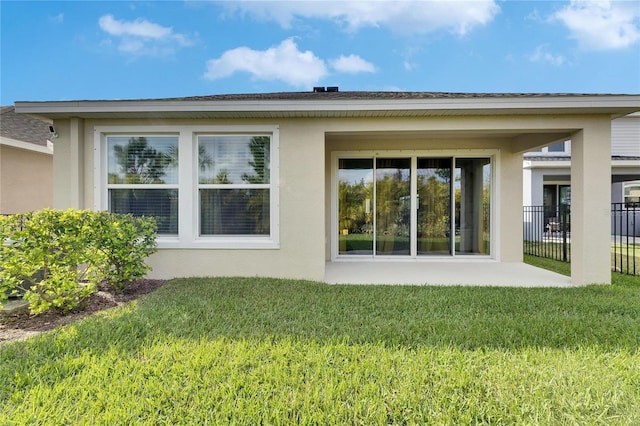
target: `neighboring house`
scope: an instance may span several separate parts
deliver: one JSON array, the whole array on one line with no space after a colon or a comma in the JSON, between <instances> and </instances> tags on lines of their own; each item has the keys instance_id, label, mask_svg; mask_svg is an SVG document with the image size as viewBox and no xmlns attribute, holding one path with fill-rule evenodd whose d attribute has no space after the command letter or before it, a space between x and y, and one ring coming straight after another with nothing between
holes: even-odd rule
<instances>
[{"instance_id":1,"label":"neighboring house","mask_svg":"<svg viewBox=\"0 0 640 426\"><path fill-rule=\"evenodd\" d=\"M50 140L49 123L20 114L16 114L13 105L0 108L0 214L11 214L39 210L53 205L53 147Z\"/></svg>"},{"instance_id":2,"label":"neighboring house","mask_svg":"<svg viewBox=\"0 0 640 426\"><path fill-rule=\"evenodd\" d=\"M523 201L523 206L545 206L544 224L556 221L560 205L571 205L571 185L570 179L571 157L571 141L568 140L545 147L524 154ZM611 151L610 158L611 174L610 178L611 186L611 203L621 203L640 202L640 113L633 113L624 117L613 119L611 126ZM640 222L636 226L640 231Z\"/></svg>"},{"instance_id":3,"label":"neighboring house","mask_svg":"<svg viewBox=\"0 0 640 426\"><path fill-rule=\"evenodd\" d=\"M610 283L609 217L600 213L610 205L609 163L601 160L610 156L611 120L640 110L640 95L522 94L468 94L413 92L313 92L209 96L166 99L104 101L16 102L17 112L52 120L58 135L54 160L54 207L86 208L155 216L159 224L159 251L151 257L152 277L204 276L263 276L323 280L337 268L371 274L377 271L419 272L423 282L479 284L482 271L499 271L488 279L498 282L502 273L523 266L522 201L523 153L571 139L573 158L570 171L573 190L571 284ZM520 272L513 281L527 285L528 274Z\"/></svg>"}]
</instances>

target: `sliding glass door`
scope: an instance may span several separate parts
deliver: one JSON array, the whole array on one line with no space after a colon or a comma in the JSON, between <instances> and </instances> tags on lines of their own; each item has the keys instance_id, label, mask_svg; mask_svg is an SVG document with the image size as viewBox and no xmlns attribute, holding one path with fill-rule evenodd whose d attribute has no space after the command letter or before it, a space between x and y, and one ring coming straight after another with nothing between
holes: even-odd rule
<instances>
[{"instance_id":1,"label":"sliding glass door","mask_svg":"<svg viewBox=\"0 0 640 426\"><path fill-rule=\"evenodd\" d=\"M455 227L456 231L455 250L456 254L476 255L481 254L486 255L490 253L490 191L491 173L490 162L488 158L460 158L455 160Z\"/></svg>"},{"instance_id":2,"label":"sliding glass door","mask_svg":"<svg viewBox=\"0 0 640 426\"><path fill-rule=\"evenodd\" d=\"M445 157L441 158L417 156L406 157L340 158L338 162L337 221L338 256L417 257L471 255L490 255L490 220L491 166L490 158Z\"/></svg>"},{"instance_id":3,"label":"sliding glass door","mask_svg":"<svg viewBox=\"0 0 640 426\"><path fill-rule=\"evenodd\" d=\"M338 219L338 254L343 255L373 255L373 215L374 209L372 204L374 199L373 192L373 178L374 174L373 159L340 159L338 174L338 204L339 208Z\"/></svg>"},{"instance_id":4,"label":"sliding glass door","mask_svg":"<svg viewBox=\"0 0 640 426\"><path fill-rule=\"evenodd\" d=\"M376 209L375 215L376 221L375 227L376 233L376 255L410 255L411 244L410 237L411 191L411 158L378 158L376 160L375 181L376 187L375 191L376 197L375 205Z\"/></svg>"},{"instance_id":5,"label":"sliding glass door","mask_svg":"<svg viewBox=\"0 0 640 426\"><path fill-rule=\"evenodd\" d=\"M451 253L451 168L452 158L417 158L417 255L446 255Z\"/></svg>"}]
</instances>

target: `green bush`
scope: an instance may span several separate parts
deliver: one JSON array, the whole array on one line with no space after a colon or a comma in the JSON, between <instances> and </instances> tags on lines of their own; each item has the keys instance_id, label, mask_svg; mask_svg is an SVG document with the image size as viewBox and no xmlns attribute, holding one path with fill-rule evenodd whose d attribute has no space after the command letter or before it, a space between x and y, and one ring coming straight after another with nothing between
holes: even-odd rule
<instances>
[{"instance_id":1,"label":"green bush","mask_svg":"<svg viewBox=\"0 0 640 426\"><path fill-rule=\"evenodd\" d=\"M151 219L72 209L62 210L45 209L39 212L0 217L0 240L3 244L0 250L0 303L10 293L22 292L29 303L31 313L36 314L51 309L66 313L82 305L96 289L100 282L105 281L118 291L122 291L130 281L142 277L149 268L144 262L144 258L155 251L155 222Z\"/></svg>"},{"instance_id":2,"label":"green bush","mask_svg":"<svg viewBox=\"0 0 640 426\"><path fill-rule=\"evenodd\" d=\"M108 283L116 292L122 292L130 282L143 277L149 269L148 265L143 261L156 250L156 237L157 226L154 218L144 218L127 215L112 214L107 212L99 212L95 214L96 229L96 236L94 240L94 245L101 260L99 267L102 279Z\"/></svg>"}]
</instances>

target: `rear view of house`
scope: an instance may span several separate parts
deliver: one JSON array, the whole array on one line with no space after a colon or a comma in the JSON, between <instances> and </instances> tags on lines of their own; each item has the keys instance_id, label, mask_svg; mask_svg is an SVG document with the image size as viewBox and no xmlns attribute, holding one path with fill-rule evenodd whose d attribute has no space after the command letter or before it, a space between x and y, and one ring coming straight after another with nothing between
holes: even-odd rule
<instances>
[{"instance_id":1,"label":"rear view of house","mask_svg":"<svg viewBox=\"0 0 640 426\"><path fill-rule=\"evenodd\" d=\"M54 172L54 207L75 207L155 216L159 225L159 252L151 258L154 276L165 278L200 275L267 276L323 280L332 266L384 265L421 271L426 283L436 272L445 282L472 283L475 279L460 275L462 270L479 270L487 265L522 265L523 152L572 139L573 255L571 284L610 283L609 242L610 163L601 161L611 155L611 120L640 110L640 95L525 94L475 94L412 92L345 92L335 91L211 96L170 99L111 101L17 102L16 111L52 120L57 133Z\"/></svg>"}]
</instances>

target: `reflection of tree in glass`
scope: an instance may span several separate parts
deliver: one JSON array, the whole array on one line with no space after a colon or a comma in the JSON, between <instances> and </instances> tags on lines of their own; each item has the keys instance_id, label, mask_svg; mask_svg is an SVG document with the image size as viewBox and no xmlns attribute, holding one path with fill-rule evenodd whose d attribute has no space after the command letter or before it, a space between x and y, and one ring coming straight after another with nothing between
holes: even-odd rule
<instances>
[{"instance_id":1,"label":"reflection of tree in glass","mask_svg":"<svg viewBox=\"0 0 640 426\"><path fill-rule=\"evenodd\" d=\"M201 231L203 235L219 234L268 235L270 231L269 188L220 188L202 190L200 194L202 208ZM232 161L232 170L224 168L220 169L215 176L205 177L206 173L200 174L200 183L220 185L239 184L234 174L238 169L249 170L249 166L253 169L253 173L242 173L241 178L246 185L269 184L270 138L267 136L254 136L250 140L238 138L237 154L240 159L248 145L251 156L243 165L236 164ZM213 161L207 156L206 150L202 149L199 152L200 168L204 172L213 165Z\"/></svg>"},{"instance_id":2,"label":"reflection of tree in glass","mask_svg":"<svg viewBox=\"0 0 640 426\"><path fill-rule=\"evenodd\" d=\"M402 236L408 236L409 229L408 227L410 216L410 184L404 177L402 168L379 174L376 183L376 192L377 196L376 207L376 212L377 232L380 234Z\"/></svg>"},{"instance_id":3,"label":"reflection of tree in glass","mask_svg":"<svg viewBox=\"0 0 640 426\"><path fill-rule=\"evenodd\" d=\"M117 163L125 174L124 182L119 183L136 184L146 184L165 183L162 178L165 174L166 168L172 164L172 160L171 156L158 151L149 145L145 137L131 137L126 145L114 145L114 151Z\"/></svg>"},{"instance_id":4,"label":"reflection of tree in glass","mask_svg":"<svg viewBox=\"0 0 640 426\"><path fill-rule=\"evenodd\" d=\"M205 172L209 168L214 166L214 162L210 155L208 154L204 145L198 145L198 166L200 171ZM177 155L178 147L172 147L171 152L172 158L174 149L176 153L175 157L177 165Z\"/></svg>"},{"instance_id":5,"label":"reflection of tree in glass","mask_svg":"<svg viewBox=\"0 0 640 426\"><path fill-rule=\"evenodd\" d=\"M446 168L439 168L432 171L431 175L418 175L419 214L418 223L420 237L439 237L443 238L447 236L449 231L450 201L450 188L449 183L450 169Z\"/></svg>"},{"instance_id":6,"label":"reflection of tree in glass","mask_svg":"<svg viewBox=\"0 0 640 426\"><path fill-rule=\"evenodd\" d=\"M347 230L348 234L361 233L368 234L372 233L372 214L373 210L371 207L367 208L367 203L371 203L373 190L373 181L367 182L362 178L360 182L354 183L344 180L339 180L339 204L340 208L339 227L340 230Z\"/></svg>"},{"instance_id":7,"label":"reflection of tree in glass","mask_svg":"<svg viewBox=\"0 0 640 426\"><path fill-rule=\"evenodd\" d=\"M265 184L270 182L270 169L269 165L270 157L270 138L266 136L256 136L251 138L249 145L252 159L248 163L254 170L253 176L245 173L242 176L243 181L250 184ZM267 207L264 202L269 203L268 199L263 196L265 190L250 190L245 192L246 206L246 220L253 225L255 234L269 234L269 219L264 215L270 215Z\"/></svg>"},{"instance_id":8,"label":"reflection of tree in glass","mask_svg":"<svg viewBox=\"0 0 640 426\"><path fill-rule=\"evenodd\" d=\"M216 176L213 183L218 184L228 184L232 183L229 177L229 175L228 170L224 169L223 168Z\"/></svg>"},{"instance_id":9,"label":"reflection of tree in glass","mask_svg":"<svg viewBox=\"0 0 640 426\"><path fill-rule=\"evenodd\" d=\"M266 136L257 136L250 139L249 148L251 152L252 160L247 163L253 168L255 173L252 175L245 173L242 176L243 181L252 184L256 184L269 183L269 177L270 169L269 165L270 157L270 148L269 146L270 138Z\"/></svg>"}]
</instances>

